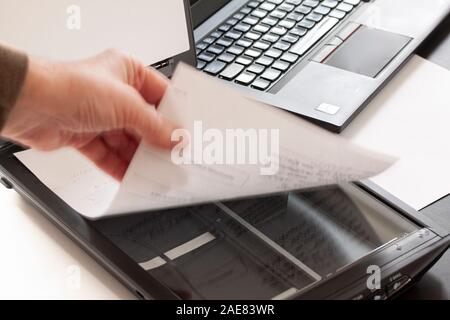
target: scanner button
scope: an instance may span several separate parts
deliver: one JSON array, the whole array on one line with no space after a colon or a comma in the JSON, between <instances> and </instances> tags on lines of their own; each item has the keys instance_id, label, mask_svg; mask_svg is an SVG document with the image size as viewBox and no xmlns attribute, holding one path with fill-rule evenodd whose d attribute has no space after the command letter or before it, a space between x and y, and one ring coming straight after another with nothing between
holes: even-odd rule
<instances>
[{"instance_id":1,"label":"scanner button","mask_svg":"<svg viewBox=\"0 0 450 320\"><path fill-rule=\"evenodd\" d=\"M379 290L375 292L372 297L373 300L387 300L388 296L386 292L382 290Z\"/></svg>"},{"instance_id":2,"label":"scanner button","mask_svg":"<svg viewBox=\"0 0 450 320\"><path fill-rule=\"evenodd\" d=\"M5 188L9 189L13 189L13 185L5 178L4 177L0 178L0 182Z\"/></svg>"},{"instance_id":3,"label":"scanner button","mask_svg":"<svg viewBox=\"0 0 450 320\"><path fill-rule=\"evenodd\" d=\"M389 296L395 293L405 287L411 280L411 278L407 276L404 276L394 282L390 283L392 284L387 285L386 290Z\"/></svg>"}]
</instances>

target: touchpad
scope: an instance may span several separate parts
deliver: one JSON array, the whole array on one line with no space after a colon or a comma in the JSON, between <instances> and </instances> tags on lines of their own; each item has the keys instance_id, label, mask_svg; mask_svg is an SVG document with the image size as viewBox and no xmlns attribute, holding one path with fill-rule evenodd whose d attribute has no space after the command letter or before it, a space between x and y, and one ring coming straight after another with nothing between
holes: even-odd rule
<instances>
[{"instance_id":1,"label":"touchpad","mask_svg":"<svg viewBox=\"0 0 450 320\"><path fill-rule=\"evenodd\" d=\"M411 38L401 35L376 29L372 29L362 25L358 30L351 35L339 48L326 59L325 64L356 73L375 78L411 40Z\"/></svg>"}]
</instances>

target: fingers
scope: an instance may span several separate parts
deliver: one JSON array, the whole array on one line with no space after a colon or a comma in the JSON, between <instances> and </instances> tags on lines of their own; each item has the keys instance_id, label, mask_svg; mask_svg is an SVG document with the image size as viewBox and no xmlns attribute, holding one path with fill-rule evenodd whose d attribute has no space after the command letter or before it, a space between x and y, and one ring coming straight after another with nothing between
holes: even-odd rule
<instances>
[{"instance_id":1,"label":"fingers","mask_svg":"<svg viewBox=\"0 0 450 320\"><path fill-rule=\"evenodd\" d=\"M173 131L177 129L177 127L169 121L161 116L154 108L138 108L129 109L131 113L127 127L133 130L148 143L167 149L172 147L173 145L171 138Z\"/></svg>"},{"instance_id":2,"label":"fingers","mask_svg":"<svg viewBox=\"0 0 450 320\"><path fill-rule=\"evenodd\" d=\"M158 105L164 95L170 81L162 74L156 70L145 65L141 62L130 55L113 50L109 50L105 54L116 57L123 63L124 62L126 70L126 82L137 90L145 100L148 103L152 105Z\"/></svg>"},{"instance_id":3,"label":"fingers","mask_svg":"<svg viewBox=\"0 0 450 320\"><path fill-rule=\"evenodd\" d=\"M126 162L107 146L101 137L98 137L79 149L78 150L84 155L98 166L98 167L118 181L122 180L126 172L129 163Z\"/></svg>"},{"instance_id":4,"label":"fingers","mask_svg":"<svg viewBox=\"0 0 450 320\"><path fill-rule=\"evenodd\" d=\"M129 136L128 134L123 131L116 131L104 134L103 135L103 139L106 145L122 159L125 163L129 164L131 161L138 147L139 141L133 137Z\"/></svg>"},{"instance_id":5,"label":"fingers","mask_svg":"<svg viewBox=\"0 0 450 320\"><path fill-rule=\"evenodd\" d=\"M148 143L164 148L168 148L172 147L171 134L176 127L156 112L154 107L160 102L165 93L169 83L168 79L163 75L154 69L147 67L131 56L114 50L110 50L106 52L106 56L113 57L112 61L116 61L116 67L119 61L124 62L126 70L126 84L134 88L139 94L132 90L124 90L120 92L116 92L120 97L115 99L119 112L114 113L123 119L116 121L119 125L113 129L127 129L135 133L142 138Z\"/></svg>"},{"instance_id":6,"label":"fingers","mask_svg":"<svg viewBox=\"0 0 450 320\"><path fill-rule=\"evenodd\" d=\"M154 105L158 105L165 93L167 89L169 82L167 78L153 68L145 67L140 63L135 61L134 66L135 70L134 73L136 76L135 83L137 84L136 88L140 93L145 100L150 104Z\"/></svg>"}]
</instances>

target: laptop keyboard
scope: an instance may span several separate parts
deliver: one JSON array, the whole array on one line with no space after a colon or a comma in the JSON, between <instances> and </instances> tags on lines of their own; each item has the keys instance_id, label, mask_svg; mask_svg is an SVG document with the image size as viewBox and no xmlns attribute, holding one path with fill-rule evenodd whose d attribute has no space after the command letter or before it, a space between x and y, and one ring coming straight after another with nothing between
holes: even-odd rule
<instances>
[{"instance_id":1,"label":"laptop keyboard","mask_svg":"<svg viewBox=\"0 0 450 320\"><path fill-rule=\"evenodd\" d=\"M251 0L196 45L198 61L197 68L213 76L245 86L264 91L268 90L306 55L313 46L318 42L359 4L362 0Z\"/></svg>"}]
</instances>

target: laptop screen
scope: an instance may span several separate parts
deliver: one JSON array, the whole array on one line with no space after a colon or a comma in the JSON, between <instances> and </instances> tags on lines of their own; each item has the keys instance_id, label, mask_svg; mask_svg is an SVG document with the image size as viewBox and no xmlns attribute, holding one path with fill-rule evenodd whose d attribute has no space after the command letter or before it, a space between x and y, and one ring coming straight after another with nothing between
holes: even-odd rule
<instances>
[{"instance_id":1,"label":"laptop screen","mask_svg":"<svg viewBox=\"0 0 450 320\"><path fill-rule=\"evenodd\" d=\"M190 0L192 16L193 24L194 28L198 27L202 23L210 17L216 12L228 3L233 0Z\"/></svg>"},{"instance_id":2,"label":"laptop screen","mask_svg":"<svg viewBox=\"0 0 450 320\"><path fill-rule=\"evenodd\" d=\"M150 0L114 0L79 0L75 2L71 0L0 0L0 42L22 49L33 55L60 60L68 60L79 59L94 55L108 48L116 48L130 53L149 65L185 52L190 50L189 36L186 17L185 1Z\"/></svg>"}]
</instances>

